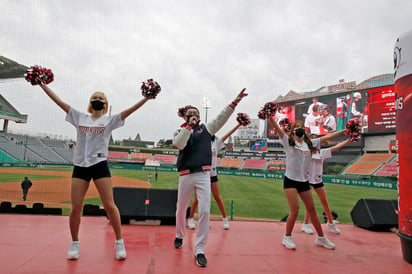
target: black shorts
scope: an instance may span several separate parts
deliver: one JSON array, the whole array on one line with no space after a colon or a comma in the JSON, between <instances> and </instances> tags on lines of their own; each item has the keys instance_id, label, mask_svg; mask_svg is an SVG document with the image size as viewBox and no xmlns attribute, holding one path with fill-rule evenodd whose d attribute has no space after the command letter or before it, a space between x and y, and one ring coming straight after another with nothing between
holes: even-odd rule
<instances>
[{"instance_id":1,"label":"black shorts","mask_svg":"<svg viewBox=\"0 0 412 274\"><path fill-rule=\"evenodd\" d=\"M322 187L324 187L324 185L322 181L321 183L311 184L311 188L312 187L315 189Z\"/></svg>"},{"instance_id":2,"label":"black shorts","mask_svg":"<svg viewBox=\"0 0 412 274\"><path fill-rule=\"evenodd\" d=\"M304 192L310 190L310 186L309 181L303 182L293 180L288 178L289 177L284 176L284 184L283 188L285 189L290 188L294 188L296 189L298 193Z\"/></svg>"},{"instance_id":3,"label":"black shorts","mask_svg":"<svg viewBox=\"0 0 412 274\"><path fill-rule=\"evenodd\" d=\"M212 176L211 179L211 183L219 182L218 181L218 179L217 174L216 176Z\"/></svg>"},{"instance_id":4,"label":"black shorts","mask_svg":"<svg viewBox=\"0 0 412 274\"><path fill-rule=\"evenodd\" d=\"M92 178L95 182L95 180L106 177L111 177L111 175L110 171L108 167L107 161L103 161L89 167L85 167L75 166L74 167L72 175L72 178L77 178L85 180L89 183Z\"/></svg>"}]
</instances>

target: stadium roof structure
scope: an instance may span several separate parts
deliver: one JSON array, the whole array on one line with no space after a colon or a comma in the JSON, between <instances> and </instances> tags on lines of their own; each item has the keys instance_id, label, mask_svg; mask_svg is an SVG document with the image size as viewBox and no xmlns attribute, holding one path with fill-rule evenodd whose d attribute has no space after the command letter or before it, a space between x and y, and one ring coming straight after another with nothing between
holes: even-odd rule
<instances>
[{"instance_id":1,"label":"stadium roof structure","mask_svg":"<svg viewBox=\"0 0 412 274\"><path fill-rule=\"evenodd\" d=\"M363 81L359 84L355 86L351 89L343 89L336 91L336 93L340 92L344 92L371 88L383 86L394 85L394 77L393 73L386 73L388 74L383 74L371 77ZM280 95L272 102L281 102L292 101L302 99L310 98L314 96L328 95L330 93L327 86L323 86L314 91L311 91L299 93L291 90L284 96Z\"/></svg>"},{"instance_id":2,"label":"stadium roof structure","mask_svg":"<svg viewBox=\"0 0 412 274\"><path fill-rule=\"evenodd\" d=\"M0 93L0 119L10 120L15 122L18 123L27 123L27 116L28 115L19 113Z\"/></svg>"},{"instance_id":3,"label":"stadium roof structure","mask_svg":"<svg viewBox=\"0 0 412 274\"><path fill-rule=\"evenodd\" d=\"M3 56L0 56L0 79L4 79L23 78L24 74L28 68L28 67L18 63Z\"/></svg>"},{"instance_id":4,"label":"stadium roof structure","mask_svg":"<svg viewBox=\"0 0 412 274\"><path fill-rule=\"evenodd\" d=\"M27 123L27 119L28 115L26 114L22 114L14 107L0 94L0 119L5 119L2 132L7 132L7 129L9 120L18 123ZM3 56L0 56L0 80L19 78L23 78L25 73L28 68L27 67L7 58Z\"/></svg>"},{"instance_id":5,"label":"stadium roof structure","mask_svg":"<svg viewBox=\"0 0 412 274\"><path fill-rule=\"evenodd\" d=\"M378 87L383 86L393 85L394 83L394 75L393 73L389 73L387 74L383 74L369 78L365 80L358 85L357 84L356 89L362 89Z\"/></svg>"}]
</instances>

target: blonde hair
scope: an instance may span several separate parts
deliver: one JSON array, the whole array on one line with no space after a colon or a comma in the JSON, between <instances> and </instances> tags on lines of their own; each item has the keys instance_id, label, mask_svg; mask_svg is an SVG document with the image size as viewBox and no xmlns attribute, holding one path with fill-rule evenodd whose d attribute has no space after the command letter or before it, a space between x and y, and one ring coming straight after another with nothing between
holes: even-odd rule
<instances>
[{"instance_id":1,"label":"blonde hair","mask_svg":"<svg viewBox=\"0 0 412 274\"><path fill-rule=\"evenodd\" d=\"M89 105L88 103L87 111L88 113L92 113L91 99L95 94L100 93L104 99L105 103L103 110L103 112L101 113L106 114L108 112L109 108L109 103L106 96L104 92L99 91L95 91L97 92L94 92L91 96L89 100Z\"/></svg>"}]
</instances>

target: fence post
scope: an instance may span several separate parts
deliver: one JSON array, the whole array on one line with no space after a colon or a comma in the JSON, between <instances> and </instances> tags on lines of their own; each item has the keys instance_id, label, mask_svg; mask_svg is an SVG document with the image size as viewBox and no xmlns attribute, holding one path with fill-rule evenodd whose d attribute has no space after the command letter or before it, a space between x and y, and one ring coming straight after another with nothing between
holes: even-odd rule
<instances>
[{"instance_id":1,"label":"fence post","mask_svg":"<svg viewBox=\"0 0 412 274\"><path fill-rule=\"evenodd\" d=\"M231 221L233 221L234 211L234 203L232 199L231 203L231 207L230 216Z\"/></svg>"}]
</instances>

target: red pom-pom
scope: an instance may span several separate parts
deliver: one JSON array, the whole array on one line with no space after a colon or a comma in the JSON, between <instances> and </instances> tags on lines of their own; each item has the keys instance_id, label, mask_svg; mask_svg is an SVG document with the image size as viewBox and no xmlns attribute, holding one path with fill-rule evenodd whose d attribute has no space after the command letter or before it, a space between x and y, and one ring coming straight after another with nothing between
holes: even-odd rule
<instances>
[{"instance_id":1,"label":"red pom-pom","mask_svg":"<svg viewBox=\"0 0 412 274\"><path fill-rule=\"evenodd\" d=\"M350 142L355 142L359 141L361 137L360 130L360 125L359 121L355 120L350 120L346 125L346 130L345 135L349 137L350 138Z\"/></svg>"},{"instance_id":2,"label":"red pom-pom","mask_svg":"<svg viewBox=\"0 0 412 274\"><path fill-rule=\"evenodd\" d=\"M268 102L259 110L258 115L259 119L264 119L262 120L269 118L267 117L273 116L276 112L278 108L278 105L272 102Z\"/></svg>"},{"instance_id":3,"label":"red pom-pom","mask_svg":"<svg viewBox=\"0 0 412 274\"><path fill-rule=\"evenodd\" d=\"M237 119L236 119L239 124L243 126L245 126L251 123L251 120L249 116L247 115L249 114L243 113L238 113L237 115Z\"/></svg>"},{"instance_id":4,"label":"red pom-pom","mask_svg":"<svg viewBox=\"0 0 412 274\"><path fill-rule=\"evenodd\" d=\"M289 132L291 128L291 121L287 118L282 119L279 123L279 124L283 129L285 132Z\"/></svg>"},{"instance_id":5,"label":"red pom-pom","mask_svg":"<svg viewBox=\"0 0 412 274\"><path fill-rule=\"evenodd\" d=\"M184 107L178 109L178 116L184 118L185 118L185 114L188 109L192 107L191 105L188 105Z\"/></svg>"},{"instance_id":6,"label":"red pom-pom","mask_svg":"<svg viewBox=\"0 0 412 274\"><path fill-rule=\"evenodd\" d=\"M142 84L141 88L142 94L145 98L152 99L156 98L156 97L159 93L161 90L161 88L159 84L155 81L152 80L154 79L149 79L145 82L142 82Z\"/></svg>"},{"instance_id":7,"label":"red pom-pom","mask_svg":"<svg viewBox=\"0 0 412 274\"><path fill-rule=\"evenodd\" d=\"M258 118L264 120L266 119L266 114L263 107L261 107L258 113Z\"/></svg>"},{"instance_id":8,"label":"red pom-pom","mask_svg":"<svg viewBox=\"0 0 412 274\"><path fill-rule=\"evenodd\" d=\"M54 76L51 70L40 66L31 66L26 72L24 75L26 80L32 84L33 85L43 84L47 85L48 84L54 80Z\"/></svg>"}]
</instances>

